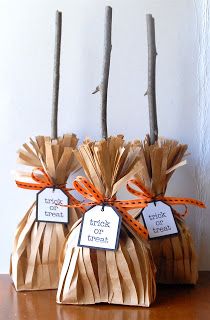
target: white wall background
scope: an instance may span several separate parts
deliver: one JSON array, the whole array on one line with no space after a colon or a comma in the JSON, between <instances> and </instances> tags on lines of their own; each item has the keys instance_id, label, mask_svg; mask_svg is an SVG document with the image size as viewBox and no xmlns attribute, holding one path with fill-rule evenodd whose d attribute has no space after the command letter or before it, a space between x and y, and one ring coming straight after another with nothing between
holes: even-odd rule
<instances>
[{"instance_id":1,"label":"white wall background","mask_svg":"<svg viewBox=\"0 0 210 320\"><path fill-rule=\"evenodd\" d=\"M160 135L178 140L189 145L190 156L186 167L179 169L172 179L168 193L172 195L196 197L206 200L207 206L210 201L210 117L208 106L210 98L209 81L210 62L209 37L209 0L170 0L166 1L156 0L115 0L111 1L97 0L18 0L0 0L0 139L1 147L0 186L1 190L0 195L1 208L0 219L0 273L8 273L8 268L13 236L16 226L35 197L35 192L17 189L10 172L16 168L16 150L31 136L40 134L49 135L51 106L54 39L54 18L56 9L63 10L63 26L59 123L59 134L74 131L82 139L88 135L95 140L100 137L99 122L99 96L90 94L100 80L103 44L104 6L110 3L113 7L113 49L112 53L108 112L109 134L124 133L127 139L143 138L148 131L147 98L143 96L147 85L147 51L145 13L152 13L156 21L156 37L158 54L157 63L157 102ZM204 211L192 208L188 220L194 236L200 260L200 270L210 269L210 219L209 210Z\"/></svg>"}]
</instances>

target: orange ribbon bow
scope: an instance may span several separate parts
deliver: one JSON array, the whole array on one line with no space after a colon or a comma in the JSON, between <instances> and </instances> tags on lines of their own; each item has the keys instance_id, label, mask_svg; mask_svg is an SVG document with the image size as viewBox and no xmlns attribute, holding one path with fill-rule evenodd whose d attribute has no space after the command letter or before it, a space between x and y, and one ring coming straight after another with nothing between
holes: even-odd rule
<instances>
[{"instance_id":1,"label":"orange ribbon bow","mask_svg":"<svg viewBox=\"0 0 210 320\"><path fill-rule=\"evenodd\" d=\"M73 185L76 190L85 198L92 201L90 202L83 202L82 204L70 205L68 207L76 207L96 205L102 204L103 205L107 204L115 207L122 216L123 221L127 223L137 234L146 239L148 238L148 232L146 228L139 222L130 215L124 207L135 208L144 208L146 204L146 201L143 202L138 200L116 200L114 197L110 198L105 198L104 195L99 192L92 183L89 182L86 178L79 176L74 180Z\"/></svg>"},{"instance_id":2,"label":"orange ribbon bow","mask_svg":"<svg viewBox=\"0 0 210 320\"><path fill-rule=\"evenodd\" d=\"M187 206L185 205L193 205L202 208L206 208L205 204L202 202L198 200L191 198L186 198L168 197L161 195L156 196L149 191L147 189L143 184L138 181L134 179L131 179L127 184L127 189L130 193L139 197L141 197L137 200L142 201L142 204L146 202L147 203L154 201L162 201L169 205L184 205L186 209L184 213L185 214L179 214L176 212L179 216L185 216L187 213ZM132 184L136 186L141 190L139 191L131 187L129 184Z\"/></svg>"},{"instance_id":3,"label":"orange ribbon bow","mask_svg":"<svg viewBox=\"0 0 210 320\"><path fill-rule=\"evenodd\" d=\"M58 188L64 191L70 199L71 203L75 205L80 204L80 202L73 197L68 191L72 190L68 188L66 188L66 184L55 184L51 178L44 170L42 167L37 167L32 170L31 176L32 180L36 182L37 183L25 182L19 181L17 180L15 181L18 187L20 188L32 190L41 190L47 187L51 187ZM85 212L85 210L81 205L81 211Z\"/></svg>"}]
</instances>

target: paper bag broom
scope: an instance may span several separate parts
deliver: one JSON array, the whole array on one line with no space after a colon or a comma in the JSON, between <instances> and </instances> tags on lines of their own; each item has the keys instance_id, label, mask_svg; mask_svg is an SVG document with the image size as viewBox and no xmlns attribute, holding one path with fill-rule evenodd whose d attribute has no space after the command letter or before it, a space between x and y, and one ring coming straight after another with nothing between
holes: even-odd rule
<instances>
[{"instance_id":1,"label":"paper bag broom","mask_svg":"<svg viewBox=\"0 0 210 320\"><path fill-rule=\"evenodd\" d=\"M95 248L85 245L81 245L86 217L89 211L85 212L83 218L73 226L66 243L64 250L65 255L61 273L57 295L57 302L61 304L89 304L104 303L139 306L148 306L154 301L156 293L155 276L155 269L147 239L147 234L143 226L130 216L124 206L138 206L136 201L116 200L116 193L138 170L139 160L137 156L138 148L124 142L123 136L107 137L106 109L107 103L107 93L111 46L111 27L112 11L111 7L106 7L105 42L105 50L102 83L95 89L101 93L102 120L102 140L95 142L87 140L76 150L76 155L87 177L78 177L74 182L75 189L86 199L90 199L92 203L83 203L83 206L91 205L98 210L96 223L104 227L104 216L107 206L117 211L122 220L118 241L118 246L113 250L99 247ZM103 237L87 236L96 241L104 241ZM106 238L110 240L112 230ZM98 229L94 229L94 233L98 233Z\"/></svg>"},{"instance_id":2,"label":"paper bag broom","mask_svg":"<svg viewBox=\"0 0 210 320\"><path fill-rule=\"evenodd\" d=\"M200 207L205 207L203 203L194 199L165 197L167 185L172 175L177 168L185 164L182 158L186 155L187 145L180 144L176 141L158 137L158 131L156 105L155 86L155 73L156 57L155 32L154 19L151 15L147 15L148 56L148 88L146 94L148 95L150 127L150 134L140 146L142 147L139 155L141 164L140 170L136 175L136 181L133 183L139 188L137 192L142 197L148 201L162 201L167 204L172 206L172 210L178 230L178 235L169 236L157 238L150 241L153 255L157 268L157 282L162 283L167 283L172 284L177 283L196 284L198 277L198 271L197 258L193 241L189 230L184 220L188 205L196 205ZM175 210L174 205L184 205L184 213L182 214ZM128 189L135 195L136 191L128 185ZM162 233L163 229L159 228L159 229Z\"/></svg>"},{"instance_id":3,"label":"paper bag broom","mask_svg":"<svg viewBox=\"0 0 210 320\"><path fill-rule=\"evenodd\" d=\"M58 206L51 206L49 212L45 210L45 215L50 214L54 222L41 222L37 221L37 201L35 201L29 209L17 227L15 235L14 244L11 259L10 273L17 291L26 290L36 290L53 289L57 288L59 277L58 264L59 254L70 228L80 216L80 208L70 208L68 213L67 223L56 223L56 213L58 210ZM79 165L74 156L73 151L77 144L78 138L73 134L66 134L62 137L57 137L57 116L58 110L59 76L60 55L61 41L61 35L62 13L57 11L56 14L56 36L53 97L52 124L52 137L38 136L34 139L30 139L30 143L24 143L18 154L18 162L34 169L30 173L19 172L16 182L18 186L25 189L41 191L48 189L53 192L56 190L66 197L69 201L74 203L75 199L69 195L66 185L69 175L79 167ZM49 203L53 199L47 199Z\"/></svg>"}]
</instances>

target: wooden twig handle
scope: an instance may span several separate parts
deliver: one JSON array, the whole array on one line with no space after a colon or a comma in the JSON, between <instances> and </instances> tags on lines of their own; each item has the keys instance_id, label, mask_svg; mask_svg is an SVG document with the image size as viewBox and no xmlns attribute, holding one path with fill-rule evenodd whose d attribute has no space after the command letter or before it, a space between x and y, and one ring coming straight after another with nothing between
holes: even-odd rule
<instances>
[{"instance_id":1,"label":"wooden twig handle","mask_svg":"<svg viewBox=\"0 0 210 320\"><path fill-rule=\"evenodd\" d=\"M147 14L146 17L147 25L147 29L148 51L148 86L146 94L147 94L148 98L149 113L150 133L150 144L154 144L157 141L158 137L158 125L157 120L156 99L156 55L157 57L155 38L155 23L154 19L151 14Z\"/></svg>"},{"instance_id":2,"label":"wooden twig handle","mask_svg":"<svg viewBox=\"0 0 210 320\"><path fill-rule=\"evenodd\" d=\"M62 24L62 13L58 11L56 11L55 30L55 42L54 63L54 68L53 83L53 87L52 108L51 129L51 135L52 139L57 139L58 135L57 123L58 115L58 106L59 92L60 72L60 60L61 44Z\"/></svg>"},{"instance_id":3,"label":"wooden twig handle","mask_svg":"<svg viewBox=\"0 0 210 320\"><path fill-rule=\"evenodd\" d=\"M92 93L100 92L101 98L101 132L102 138L107 139L108 135L107 124L107 99L108 87L109 75L110 65L111 53L112 45L111 41L112 29L112 8L108 5L105 9L105 23L104 44L104 53L103 62L102 73L102 77L100 85L97 86L95 91Z\"/></svg>"}]
</instances>

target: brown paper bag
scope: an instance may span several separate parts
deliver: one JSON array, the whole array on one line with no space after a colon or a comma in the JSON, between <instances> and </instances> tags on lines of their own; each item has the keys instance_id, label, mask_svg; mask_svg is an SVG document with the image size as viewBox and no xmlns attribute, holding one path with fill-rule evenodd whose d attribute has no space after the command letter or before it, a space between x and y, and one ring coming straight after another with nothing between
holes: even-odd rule
<instances>
[{"instance_id":1,"label":"brown paper bag","mask_svg":"<svg viewBox=\"0 0 210 320\"><path fill-rule=\"evenodd\" d=\"M75 208L69 209L69 225L57 223L41 222L36 222L36 202L34 202L25 215L17 227L15 235L14 244L11 259L10 273L17 291L26 290L33 290L56 289L58 285L59 276L58 265L58 261L60 252L67 235L71 227L80 217L80 210ZM38 136L34 140L30 139L30 144L24 144L22 148L18 153L18 162L27 166L38 167L43 169L56 185L65 185L70 174L80 167L76 159L73 152L77 144L77 136L73 135L65 135L53 141L50 137ZM31 177L31 173L20 172L18 179L21 181L29 176ZM26 190L22 192L31 192Z\"/></svg>"},{"instance_id":2,"label":"brown paper bag","mask_svg":"<svg viewBox=\"0 0 210 320\"><path fill-rule=\"evenodd\" d=\"M177 226L179 230L179 234L176 236L153 240L150 241L151 246L154 259L157 269L157 282L162 283L174 284L178 283L187 284L196 284L198 277L198 272L197 257L195 251L195 247L190 232L185 223L184 219L174 210L173 211ZM141 164L140 169L136 177L146 188L156 196L165 194L168 182L176 168L184 164L185 164L182 160L187 149L187 145L182 145L175 141L160 139L154 145L150 145L147 141L144 142L143 147L140 152L140 160Z\"/></svg>"},{"instance_id":3,"label":"brown paper bag","mask_svg":"<svg viewBox=\"0 0 210 320\"><path fill-rule=\"evenodd\" d=\"M65 255L60 278L57 295L57 302L61 304L94 304L103 302L108 303L141 306L148 306L154 301L156 293L155 274L155 268L150 249L146 240L137 235L130 227L127 223L123 222L120 234L119 246L116 251L102 250L78 246L78 240L81 224L81 219L73 226L69 235L64 249ZM122 136L113 137L97 142L85 141L76 152L78 158L89 180L97 190L107 198L112 198L123 184L137 171L138 162L137 149L131 149L131 144L125 144Z\"/></svg>"}]
</instances>

